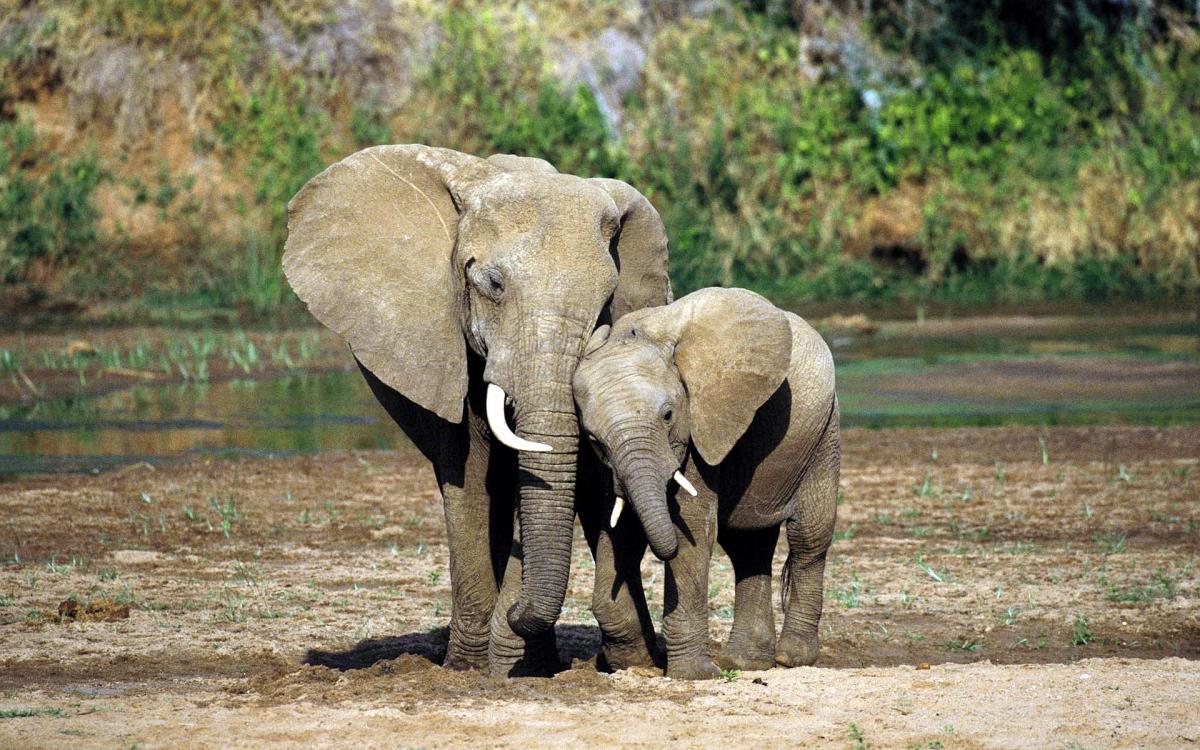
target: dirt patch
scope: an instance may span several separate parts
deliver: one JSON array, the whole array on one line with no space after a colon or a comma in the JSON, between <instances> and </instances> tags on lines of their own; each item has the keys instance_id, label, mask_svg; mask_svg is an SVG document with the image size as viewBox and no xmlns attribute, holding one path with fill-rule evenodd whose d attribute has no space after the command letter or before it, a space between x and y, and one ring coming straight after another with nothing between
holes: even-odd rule
<instances>
[{"instance_id":1,"label":"dirt patch","mask_svg":"<svg viewBox=\"0 0 1200 750\"><path fill-rule=\"evenodd\" d=\"M827 572L819 667L750 673L707 684L679 683L649 672L604 674L594 669L599 633L589 612L591 563L580 537L558 639L564 671L554 678L506 680L442 669L450 598L444 528L431 472L415 454L391 452L345 452L282 460L199 462L155 471L29 478L0 485L0 746L118 746L171 747L311 745L448 747L558 745L566 747L690 745L949 747L1080 745L1090 747L1175 746L1200 740L1193 699L1200 689L1200 595L1195 568L1200 552L1200 428L1093 428L848 431L838 529ZM717 554L710 575L712 647L728 636L734 582L726 557ZM129 607L129 618L97 623L56 616L67 599ZM663 566L649 558L642 567L655 616L661 616Z\"/></svg>"},{"instance_id":2,"label":"dirt patch","mask_svg":"<svg viewBox=\"0 0 1200 750\"><path fill-rule=\"evenodd\" d=\"M67 599L59 604L57 616L60 622L74 621L81 622L110 622L127 619L130 615L130 608L128 604L122 604L111 599L101 599L89 602L81 602L76 599Z\"/></svg>"}]
</instances>

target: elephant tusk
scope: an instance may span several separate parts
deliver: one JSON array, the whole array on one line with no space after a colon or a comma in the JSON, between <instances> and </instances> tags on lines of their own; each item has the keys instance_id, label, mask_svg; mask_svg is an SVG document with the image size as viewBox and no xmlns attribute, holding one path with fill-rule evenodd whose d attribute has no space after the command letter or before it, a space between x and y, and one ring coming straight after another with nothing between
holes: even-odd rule
<instances>
[{"instance_id":1,"label":"elephant tusk","mask_svg":"<svg viewBox=\"0 0 1200 750\"><path fill-rule=\"evenodd\" d=\"M625 503L624 499L618 496L615 500L612 512L610 518L610 527L615 528L617 524L624 507Z\"/></svg>"},{"instance_id":2,"label":"elephant tusk","mask_svg":"<svg viewBox=\"0 0 1200 750\"><path fill-rule=\"evenodd\" d=\"M486 413L488 425L495 438L503 444L515 450L534 452L548 452L554 449L549 445L527 440L516 435L507 424L504 412L506 395L503 389L494 383L489 383L486 398Z\"/></svg>"},{"instance_id":3,"label":"elephant tusk","mask_svg":"<svg viewBox=\"0 0 1200 750\"><path fill-rule=\"evenodd\" d=\"M674 480L678 483L680 487L693 497L697 496L697 491L689 480L680 472L676 471L673 476Z\"/></svg>"}]
</instances>

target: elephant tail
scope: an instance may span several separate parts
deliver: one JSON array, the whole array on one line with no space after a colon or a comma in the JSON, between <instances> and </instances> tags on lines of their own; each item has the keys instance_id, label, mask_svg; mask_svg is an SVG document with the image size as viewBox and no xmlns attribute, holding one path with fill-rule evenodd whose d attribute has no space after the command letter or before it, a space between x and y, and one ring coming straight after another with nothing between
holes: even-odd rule
<instances>
[{"instance_id":1,"label":"elephant tail","mask_svg":"<svg viewBox=\"0 0 1200 750\"><path fill-rule=\"evenodd\" d=\"M790 572L794 561L795 552L789 544L789 551L781 573L780 600L780 610L786 613L788 592L790 590L791 576Z\"/></svg>"}]
</instances>

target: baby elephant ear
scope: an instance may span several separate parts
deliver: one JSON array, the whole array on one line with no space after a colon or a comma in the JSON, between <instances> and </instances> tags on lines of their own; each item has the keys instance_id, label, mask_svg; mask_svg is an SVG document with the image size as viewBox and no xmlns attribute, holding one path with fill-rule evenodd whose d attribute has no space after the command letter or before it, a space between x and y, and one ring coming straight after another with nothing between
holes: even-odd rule
<instances>
[{"instance_id":1,"label":"baby elephant ear","mask_svg":"<svg viewBox=\"0 0 1200 750\"><path fill-rule=\"evenodd\" d=\"M466 350L459 317L460 292L450 265L460 219L449 188L480 169L483 160L453 151L417 145L388 145L364 149L333 165L309 181L289 203L288 233L282 269L294 291L319 321L343 337L361 364L387 385L424 408L454 423L461 422L467 383Z\"/></svg>"},{"instance_id":2,"label":"baby elephant ear","mask_svg":"<svg viewBox=\"0 0 1200 750\"><path fill-rule=\"evenodd\" d=\"M787 315L764 298L747 290L711 288L698 291L682 298L665 310L681 309L673 316L679 325L674 360L688 392L692 440L704 461L711 465L720 463L748 428L760 406L781 386L790 369L792 334Z\"/></svg>"},{"instance_id":3,"label":"baby elephant ear","mask_svg":"<svg viewBox=\"0 0 1200 750\"><path fill-rule=\"evenodd\" d=\"M590 336L584 348L584 356L591 354L602 346L608 340L611 330L611 325L604 324L597 327Z\"/></svg>"}]
</instances>

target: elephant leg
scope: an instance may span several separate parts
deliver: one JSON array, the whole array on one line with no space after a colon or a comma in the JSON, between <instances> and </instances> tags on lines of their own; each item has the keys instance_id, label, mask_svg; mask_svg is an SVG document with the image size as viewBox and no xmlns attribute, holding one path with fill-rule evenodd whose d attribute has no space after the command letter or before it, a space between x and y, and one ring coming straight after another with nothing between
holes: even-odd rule
<instances>
[{"instance_id":1,"label":"elephant leg","mask_svg":"<svg viewBox=\"0 0 1200 750\"><path fill-rule=\"evenodd\" d=\"M494 449L480 430L480 418L469 411L466 426L452 426L467 434L457 439L444 439L442 467L438 473L442 488L450 557L450 578L452 594L452 609L445 666L456 669L488 669L491 620L496 606L499 585L510 550L512 534L511 522L515 482L511 456L503 456L504 449Z\"/></svg>"},{"instance_id":2,"label":"elephant leg","mask_svg":"<svg viewBox=\"0 0 1200 750\"><path fill-rule=\"evenodd\" d=\"M462 424L452 424L421 408L385 384L360 364L361 373L383 408L432 465L443 499L450 563L452 602L445 667L456 669L487 669L488 659L489 623L496 601L500 577L509 552L513 498L515 494L515 473L511 451L505 457L503 449L492 451L489 439L482 432L483 399L474 393L468 401L467 418ZM480 365L472 361L472 377L479 378Z\"/></svg>"},{"instance_id":3,"label":"elephant leg","mask_svg":"<svg viewBox=\"0 0 1200 750\"><path fill-rule=\"evenodd\" d=\"M640 571L640 562L648 545L638 528L623 528L612 533L607 529L599 530L595 553L595 582L592 600L592 609L601 630L601 646L605 664L609 669L618 670L637 666L656 667L656 635L646 602ZM637 522L632 518L631 525Z\"/></svg>"},{"instance_id":4,"label":"elephant leg","mask_svg":"<svg viewBox=\"0 0 1200 750\"><path fill-rule=\"evenodd\" d=\"M840 444L836 417L817 447L811 464L797 491L796 512L787 522L788 556L785 566L785 620L775 653L775 661L784 666L808 666L816 662L819 652L818 627L823 605L823 578L827 551L831 543L835 520L840 468Z\"/></svg>"},{"instance_id":5,"label":"elephant leg","mask_svg":"<svg viewBox=\"0 0 1200 750\"><path fill-rule=\"evenodd\" d=\"M489 672L495 676L513 677L522 676L549 676L561 670L554 627L530 639L523 638L511 630L507 615L508 611L516 602L520 593L523 550L520 540L519 519L514 511L511 552L505 569L496 604L491 615L488 652Z\"/></svg>"},{"instance_id":6,"label":"elephant leg","mask_svg":"<svg viewBox=\"0 0 1200 750\"><path fill-rule=\"evenodd\" d=\"M709 488L704 487L695 499L680 492L671 512L678 536L678 550L676 556L667 562L664 602L664 629L667 653L667 677L682 679L711 679L721 674L709 654L708 607L708 570L716 534L716 500Z\"/></svg>"},{"instance_id":7,"label":"elephant leg","mask_svg":"<svg viewBox=\"0 0 1200 750\"><path fill-rule=\"evenodd\" d=\"M774 666L775 646L775 630L774 611L771 599L772 577L772 560L779 533L779 526L749 530L721 530L720 543L731 559L736 579L734 621L729 638L716 662L724 669L755 670L769 669Z\"/></svg>"},{"instance_id":8,"label":"elephant leg","mask_svg":"<svg viewBox=\"0 0 1200 750\"><path fill-rule=\"evenodd\" d=\"M595 563L592 611L601 630L602 667L617 670L638 666L656 666L656 633L646 602L641 575L641 563L648 545L634 513L626 514L616 530L609 528L608 522L614 498L611 492L612 481L590 451L580 451L577 487L577 505L581 524Z\"/></svg>"}]
</instances>

